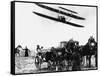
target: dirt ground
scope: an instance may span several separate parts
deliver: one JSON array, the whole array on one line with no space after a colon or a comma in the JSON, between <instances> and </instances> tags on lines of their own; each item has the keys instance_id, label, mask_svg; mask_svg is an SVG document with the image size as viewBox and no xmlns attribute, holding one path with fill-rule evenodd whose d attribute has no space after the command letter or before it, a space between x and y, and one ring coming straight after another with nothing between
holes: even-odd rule
<instances>
[{"instance_id":1,"label":"dirt ground","mask_svg":"<svg viewBox=\"0 0 100 76\"><path fill-rule=\"evenodd\" d=\"M44 70L44 68L48 68L47 67L48 64L45 62L41 64L41 70L38 70L35 65L35 57L15 57L15 72L16 74L23 73L32 73L45 72L49 72L51 70L46 70L48 69ZM88 68L86 67L82 67L81 70L86 70L93 69L97 69L94 67Z\"/></svg>"}]
</instances>

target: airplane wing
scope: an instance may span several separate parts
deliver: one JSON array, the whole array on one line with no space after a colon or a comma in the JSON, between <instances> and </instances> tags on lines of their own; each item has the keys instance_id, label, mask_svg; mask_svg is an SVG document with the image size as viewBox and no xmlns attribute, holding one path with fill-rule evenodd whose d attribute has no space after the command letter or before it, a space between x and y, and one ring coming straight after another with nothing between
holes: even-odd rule
<instances>
[{"instance_id":1,"label":"airplane wing","mask_svg":"<svg viewBox=\"0 0 100 76\"><path fill-rule=\"evenodd\" d=\"M32 12L35 13L37 15L41 16L42 17L56 21L60 22L71 25L77 27L84 27L84 26L77 24L69 22L66 21L66 22L61 21L57 18L56 18L42 14L37 12Z\"/></svg>"},{"instance_id":2,"label":"airplane wing","mask_svg":"<svg viewBox=\"0 0 100 76\"><path fill-rule=\"evenodd\" d=\"M67 13L63 11L61 11L57 9L44 5L38 3L34 3L37 5L43 8L47 9L51 11L55 11L54 12L62 14L76 19L85 20L85 18L75 15L68 13Z\"/></svg>"},{"instance_id":3,"label":"airplane wing","mask_svg":"<svg viewBox=\"0 0 100 76\"><path fill-rule=\"evenodd\" d=\"M77 12L67 9L63 7L58 7L60 8L73 13L78 14Z\"/></svg>"}]
</instances>

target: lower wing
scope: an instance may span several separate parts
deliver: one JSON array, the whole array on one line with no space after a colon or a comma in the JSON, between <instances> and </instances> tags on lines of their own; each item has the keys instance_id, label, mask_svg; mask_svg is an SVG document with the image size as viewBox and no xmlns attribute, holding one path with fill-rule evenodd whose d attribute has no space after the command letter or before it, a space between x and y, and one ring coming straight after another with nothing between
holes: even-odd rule
<instances>
[{"instance_id":1,"label":"lower wing","mask_svg":"<svg viewBox=\"0 0 100 76\"><path fill-rule=\"evenodd\" d=\"M42 17L50 19L56 21L67 24L77 27L84 27L84 26L70 22L65 21L61 21L57 18L56 18L42 14L37 12L32 12L35 13L37 15L38 15Z\"/></svg>"}]
</instances>

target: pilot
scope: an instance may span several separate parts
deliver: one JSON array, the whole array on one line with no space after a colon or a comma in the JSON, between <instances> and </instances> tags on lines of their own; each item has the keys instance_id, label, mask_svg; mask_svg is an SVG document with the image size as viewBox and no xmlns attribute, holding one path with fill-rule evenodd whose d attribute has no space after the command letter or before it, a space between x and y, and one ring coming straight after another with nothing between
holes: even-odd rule
<instances>
[{"instance_id":1,"label":"pilot","mask_svg":"<svg viewBox=\"0 0 100 76\"><path fill-rule=\"evenodd\" d=\"M62 16L62 21L65 22L65 18L66 17Z\"/></svg>"}]
</instances>

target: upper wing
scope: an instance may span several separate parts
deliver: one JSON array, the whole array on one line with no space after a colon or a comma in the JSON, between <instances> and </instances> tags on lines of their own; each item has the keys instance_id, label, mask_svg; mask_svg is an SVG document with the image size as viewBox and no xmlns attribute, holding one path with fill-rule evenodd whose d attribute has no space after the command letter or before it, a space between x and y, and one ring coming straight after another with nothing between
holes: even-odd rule
<instances>
[{"instance_id":1,"label":"upper wing","mask_svg":"<svg viewBox=\"0 0 100 76\"><path fill-rule=\"evenodd\" d=\"M77 12L67 9L63 7L58 7L60 8L68 11L73 13L78 14Z\"/></svg>"},{"instance_id":2,"label":"upper wing","mask_svg":"<svg viewBox=\"0 0 100 76\"><path fill-rule=\"evenodd\" d=\"M51 17L37 12L32 12L34 13L42 17L43 17L56 21L60 22L71 25L77 27L84 27L84 26L73 23L69 22L65 22L58 20L58 18Z\"/></svg>"},{"instance_id":3,"label":"upper wing","mask_svg":"<svg viewBox=\"0 0 100 76\"><path fill-rule=\"evenodd\" d=\"M76 19L85 20L85 18L75 15L69 13L63 12L65 11L60 11L57 9L50 7L48 7L48 6L37 3L34 3L37 5L43 8L56 12L64 15L69 16Z\"/></svg>"}]
</instances>

